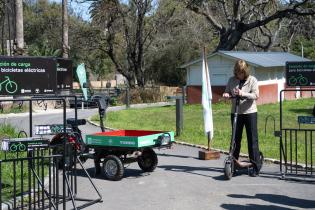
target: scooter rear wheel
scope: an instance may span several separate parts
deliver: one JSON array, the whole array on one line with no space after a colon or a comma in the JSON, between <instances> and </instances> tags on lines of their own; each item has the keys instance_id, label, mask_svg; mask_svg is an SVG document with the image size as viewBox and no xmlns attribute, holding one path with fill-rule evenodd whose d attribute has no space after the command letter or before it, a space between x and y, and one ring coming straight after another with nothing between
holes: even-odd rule
<instances>
[{"instance_id":1,"label":"scooter rear wheel","mask_svg":"<svg viewBox=\"0 0 315 210\"><path fill-rule=\"evenodd\" d=\"M232 157L228 157L225 159L224 168L224 175L227 180L230 180L232 178L234 170L234 162Z\"/></svg>"}]
</instances>

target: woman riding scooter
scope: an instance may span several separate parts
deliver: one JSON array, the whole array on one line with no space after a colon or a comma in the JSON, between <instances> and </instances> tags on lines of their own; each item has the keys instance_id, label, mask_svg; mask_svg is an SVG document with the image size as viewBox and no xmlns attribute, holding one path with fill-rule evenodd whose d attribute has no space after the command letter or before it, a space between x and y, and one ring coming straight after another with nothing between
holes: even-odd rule
<instances>
[{"instance_id":1,"label":"woman riding scooter","mask_svg":"<svg viewBox=\"0 0 315 210\"><path fill-rule=\"evenodd\" d=\"M233 155L235 161L238 162L239 155L240 151L243 128L245 126L246 130L248 145L248 150L250 162L252 163L252 169L250 172L250 176L255 176L259 175L260 170L262 166L262 156L259 150L258 140L257 123L257 110L256 101L259 96L259 92L257 79L253 76L249 75L249 68L247 63L243 60L239 60L235 63L234 70L234 76L230 78L226 87L223 97L232 99L231 120L233 122L235 111L236 101L239 100L239 104L236 125L236 130L234 142L235 145Z\"/></svg>"}]
</instances>

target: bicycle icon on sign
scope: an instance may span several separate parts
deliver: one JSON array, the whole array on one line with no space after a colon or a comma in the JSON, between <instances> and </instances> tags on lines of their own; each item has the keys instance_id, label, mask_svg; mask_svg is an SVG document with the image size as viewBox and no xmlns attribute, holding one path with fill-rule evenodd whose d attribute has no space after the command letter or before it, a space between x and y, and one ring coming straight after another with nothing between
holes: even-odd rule
<instances>
[{"instance_id":1,"label":"bicycle icon on sign","mask_svg":"<svg viewBox=\"0 0 315 210\"><path fill-rule=\"evenodd\" d=\"M63 128L62 126L64 125L52 125L50 129L53 134L55 134L62 133L64 129Z\"/></svg>"},{"instance_id":2,"label":"bicycle icon on sign","mask_svg":"<svg viewBox=\"0 0 315 210\"><path fill-rule=\"evenodd\" d=\"M21 152L26 151L26 146L20 142L17 144L15 143L10 146L10 151L13 152Z\"/></svg>"},{"instance_id":3,"label":"bicycle icon on sign","mask_svg":"<svg viewBox=\"0 0 315 210\"><path fill-rule=\"evenodd\" d=\"M13 94L17 91L18 87L17 83L11 80L10 80L9 76L4 76L6 79L4 81L0 82L0 93L2 89L2 86L5 86L5 89L7 93Z\"/></svg>"},{"instance_id":4,"label":"bicycle icon on sign","mask_svg":"<svg viewBox=\"0 0 315 210\"><path fill-rule=\"evenodd\" d=\"M296 76L291 76L288 81L288 84L293 86L298 85L299 85L303 86L308 84L308 79L301 74L298 75L300 76L294 77Z\"/></svg>"}]
</instances>

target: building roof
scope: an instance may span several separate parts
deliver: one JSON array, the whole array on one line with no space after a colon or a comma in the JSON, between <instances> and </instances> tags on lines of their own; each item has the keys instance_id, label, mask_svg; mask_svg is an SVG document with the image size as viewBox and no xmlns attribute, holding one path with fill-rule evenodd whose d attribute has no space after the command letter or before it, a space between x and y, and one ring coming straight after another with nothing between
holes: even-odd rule
<instances>
[{"instance_id":1,"label":"building roof","mask_svg":"<svg viewBox=\"0 0 315 210\"><path fill-rule=\"evenodd\" d=\"M208 56L208 59L213 56L218 55L235 60L242 59L249 63L251 65L258 67L274 67L285 66L287 61L288 62L297 61L297 62L302 61L309 61L311 60L298 56L285 52L256 52L236 51L218 51ZM182 65L180 68L187 68L187 67L202 61L202 59L199 59Z\"/></svg>"}]
</instances>

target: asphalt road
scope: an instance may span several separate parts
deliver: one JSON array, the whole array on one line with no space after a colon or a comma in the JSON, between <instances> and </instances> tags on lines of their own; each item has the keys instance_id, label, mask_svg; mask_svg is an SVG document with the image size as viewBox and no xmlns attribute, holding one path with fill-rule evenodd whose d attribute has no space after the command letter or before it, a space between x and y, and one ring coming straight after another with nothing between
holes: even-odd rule
<instances>
[{"instance_id":1,"label":"asphalt road","mask_svg":"<svg viewBox=\"0 0 315 210\"><path fill-rule=\"evenodd\" d=\"M34 126L36 125L55 124L63 123L63 111L61 110L47 110L49 111L38 110L37 112L33 113L32 118L33 129L32 130L34 136ZM15 126L16 130L19 131L26 131L29 136L30 134L29 117L29 113L20 113L18 114L9 114L0 116L0 123L7 123ZM83 110L79 109L78 112L78 119L86 119L91 116L95 114L97 114L98 109L85 109ZM95 127L96 126L87 125L83 127L86 130L92 132L100 131L101 130ZM72 109L67 109L66 114L66 118L73 118L74 116L74 110Z\"/></svg>"},{"instance_id":2,"label":"asphalt road","mask_svg":"<svg viewBox=\"0 0 315 210\"><path fill-rule=\"evenodd\" d=\"M103 203L96 204L87 208L91 210L112 209L122 209L135 210L139 209L162 210L223 209L233 210L242 209L252 209L256 210L275 209L281 210L296 209L315 209L315 184L285 181L279 179L279 166L271 164L264 165L260 177L249 177L246 170L234 177L229 181L224 180L223 167L224 155L218 160L205 161L197 159L199 149L192 147L179 145L175 145L173 149L167 150L157 150L159 162L157 169L151 173L143 173L136 163L131 164L126 167L124 178L120 181L106 181L103 176L94 177L94 181L103 196ZM79 183L80 183L78 196L92 198L96 198L96 194L87 181L86 177L82 174ZM90 161L84 164L90 174L94 173L93 163Z\"/></svg>"},{"instance_id":3,"label":"asphalt road","mask_svg":"<svg viewBox=\"0 0 315 210\"><path fill-rule=\"evenodd\" d=\"M279 166L274 164L265 164L259 177L249 177L246 170L241 172L229 181L224 180L223 169L224 155L218 160L205 161L197 159L199 149L192 147L179 145L175 145L172 149L160 150L156 150L159 162L157 169L151 173L143 173L136 162L126 166L124 178L120 181L107 181L102 175L92 178L101 193L103 198L103 202L95 204L84 209L95 210L111 209L120 210L133 210L140 209L161 210L222 209L234 210L241 209L253 209L257 210L262 209L282 210L297 209L315 209L315 183L303 182L285 181L279 179ZM96 199L97 195L89 182L82 169L78 170L79 175L78 180L79 185L77 197ZM62 122L61 113L57 114L40 114L34 115L34 124L47 124L51 123ZM29 127L27 116L22 117L9 117L5 121L14 124L21 129ZM99 128L89 125L81 126L83 133L91 133L99 131ZM97 112L95 110L79 110L79 118L85 118ZM93 161L89 160L83 165L93 177L94 171ZM71 201L67 203L69 210L72 206ZM83 202L76 202L77 206L84 204ZM73 116L73 112L69 112L67 116Z\"/></svg>"}]
</instances>

